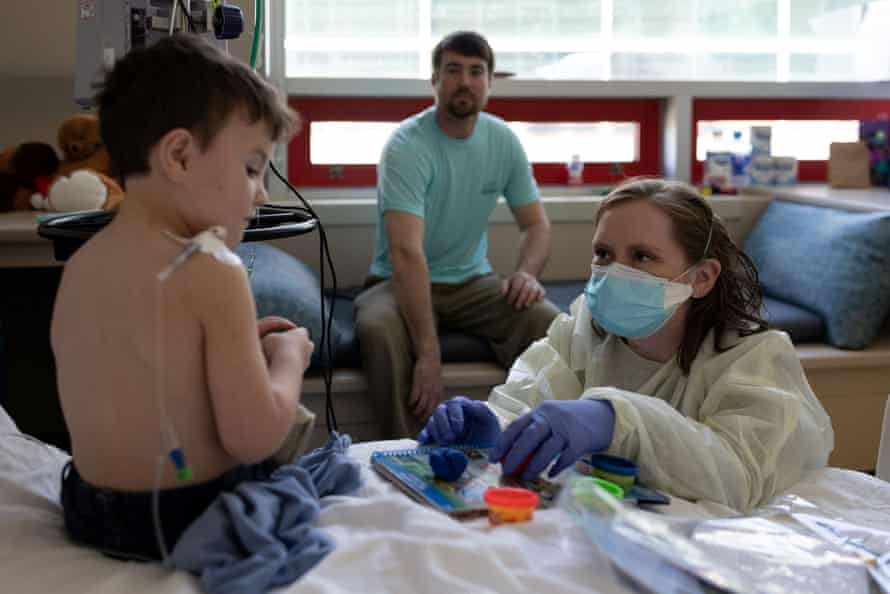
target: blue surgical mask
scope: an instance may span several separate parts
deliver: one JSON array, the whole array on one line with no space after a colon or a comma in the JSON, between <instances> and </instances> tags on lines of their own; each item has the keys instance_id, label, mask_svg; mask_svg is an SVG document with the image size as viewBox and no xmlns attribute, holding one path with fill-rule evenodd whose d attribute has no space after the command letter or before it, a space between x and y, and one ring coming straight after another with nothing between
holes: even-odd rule
<instances>
[{"instance_id":1,"label":"blue surgical mask","mask_svg":"<svg viewBox=\"0 0 890 594\"><path fill-rule=\"evenodd\" d=\"M616 263L606 266L593 265L591 278L584 290L586 303L593 320L608 333L627 338L636 339L650 336L660 329L693 294L693 286L655 276L640 270ZM677 277L681 278L689 272L691 268Z\"/></svg>"}]
</instances>

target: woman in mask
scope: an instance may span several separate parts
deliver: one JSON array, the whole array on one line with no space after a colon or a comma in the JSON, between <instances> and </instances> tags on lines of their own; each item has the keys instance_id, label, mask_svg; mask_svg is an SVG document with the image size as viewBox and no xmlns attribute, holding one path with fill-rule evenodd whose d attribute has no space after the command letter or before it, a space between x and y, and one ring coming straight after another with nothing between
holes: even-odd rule
<instances>
[{"instance_id":1,"label":"woman in mask","mask_svg":"<svg viewBox=\"0 0 890 594\"><path fill-rule=\"evenodd\" d=\"M492 444L491 461L501 461L505 473L533 479L552 463L549 474L554 476L588 452L602 452L635 461L641 482L691 500L711 500L744 512L797 482L806 470L824 467L834 444L830 420L810 388L788 335L771 329L760 316L761 296L756 270L748 257L735 245L705 199L687 184L657 180L632 180L615 189L602 202L594 222L592 274L583 294L571 305L571 315L561 314L552 324L546 337L532 344L512 366L505 384L495 387L485 403L458 396L439 405L418 438L419 442Z\"/></svg>"}]
</instances>

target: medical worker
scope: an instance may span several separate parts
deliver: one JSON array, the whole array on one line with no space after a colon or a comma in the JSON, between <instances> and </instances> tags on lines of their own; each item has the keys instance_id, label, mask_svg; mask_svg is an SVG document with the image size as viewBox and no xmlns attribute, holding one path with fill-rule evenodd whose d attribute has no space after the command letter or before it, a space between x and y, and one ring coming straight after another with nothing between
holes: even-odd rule
<instances>
[{"instance_id":1,"label":"medical worker","mask_svg":"<svg viewBox=\"0 0 890 594\"><path fill-rule=\"evenodd\" d=\"M535 477L552 462L551 477L573 464L582 454L600 451L632 460L638 465L640 482L690 500L711 500L744 512L796 483L806 471L825 466L834 441L830 419L810 388L788 334L770 329L760 315L762 297L755 268L749 258L735 245L705 199L687 184L652 179L628 181L605 197L595 217L592 274L583 294L551 324L546 337L532 344L511 367L506 383L493 389L486 404L459 396L440 404L418 438L421 443L492 443L491 461L502 461L504 473Z\"/></svg>"}]
</instances>

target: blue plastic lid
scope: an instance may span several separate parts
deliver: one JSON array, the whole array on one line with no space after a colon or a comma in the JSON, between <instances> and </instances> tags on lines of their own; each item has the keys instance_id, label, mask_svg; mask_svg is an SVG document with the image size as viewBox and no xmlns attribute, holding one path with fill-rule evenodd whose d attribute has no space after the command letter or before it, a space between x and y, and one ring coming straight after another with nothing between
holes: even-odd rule
<instances>
[{"instance_id":1,"label":"blue plastic lid","mask_svg":"<svg viewBox=\"0 0 890 594\"><path fill-rule=\"evenodd\" d=\"M618 475L629 476L636 476L638 473L637 465L631 461L620 457L601 454L595 454L590 457L591 465L603 471Z\"/></svg>"}]
</instances>

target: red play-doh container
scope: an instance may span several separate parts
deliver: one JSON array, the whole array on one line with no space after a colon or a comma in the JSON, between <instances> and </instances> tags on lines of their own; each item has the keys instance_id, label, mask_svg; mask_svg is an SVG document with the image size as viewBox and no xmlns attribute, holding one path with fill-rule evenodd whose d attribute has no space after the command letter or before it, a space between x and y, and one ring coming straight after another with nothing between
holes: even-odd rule
<instances>
[{"instance_id":1,"label":"red play-doh container","mask_svg":"<svg viewBox=\"0 0 890 594\"><path fill-rule=\"evenodd\" d=\"M488 488L483 496L489 511L489 521L491 525L529 521L532 517L533 513L539 502L539 498L536 493L528 489L508 487Z\"/></svg>"}]
</instances>

